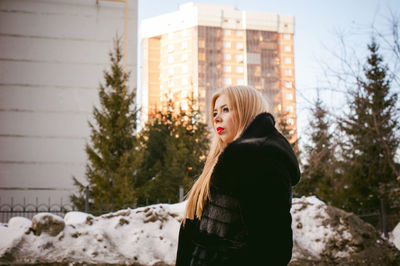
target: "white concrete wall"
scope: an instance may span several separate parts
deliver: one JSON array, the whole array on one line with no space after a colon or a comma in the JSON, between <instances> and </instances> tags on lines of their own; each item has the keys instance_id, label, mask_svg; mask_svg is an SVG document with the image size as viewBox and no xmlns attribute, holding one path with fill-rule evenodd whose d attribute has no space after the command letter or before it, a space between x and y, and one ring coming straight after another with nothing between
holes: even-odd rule
<instances>
[{"instance_id":1,"label":"white concrete wall","mask_svg":"<svg viewBox=\"0 0 400 266\"><path fill-rule=\"evenodd\" d=\"M52 202L68 202L70 193L74 190L72 176L76 176L80 181L85 181L84 175L86 162L85 145L89 139L88 120L92 120L93 105L98 105L98 84L103 81L103 71L109 67L109 53L113 47L113 39L118 32L122 42L124 26L124 4L105 0L0 0L0 192L1 204L10 203L12 196L15 203L22 203L24 196L26 201L34 203L38 197L39 202L47 203L50 196ZM137 59L137 0L128 0L127 51L127 70L131 72L129 88L136 89ZM57 191L35 190L9 190L9 188L57 188Z\"/></svg>"}]
</instances>

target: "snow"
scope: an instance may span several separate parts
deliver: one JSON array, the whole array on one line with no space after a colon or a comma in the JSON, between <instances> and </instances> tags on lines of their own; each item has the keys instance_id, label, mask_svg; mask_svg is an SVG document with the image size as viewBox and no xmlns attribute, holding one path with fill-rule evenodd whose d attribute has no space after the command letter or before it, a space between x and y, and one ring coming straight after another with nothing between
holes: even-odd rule
<instances>
[{"instance_id":1,"label":"snow","mask_svg":"<svg viewBox=\"0 0 400 266\"><path fill-rule=\"evenodd\" d=\"M48 219L49 218L62 223L64 222L63 218L62 218L59 216L51 213L45 212L41 212L43 213L36 214L32 219L32 221L36 220L41 223L45 222L44 220Z\"/></svg>"},{"instance_id":2,"label":"snow","mask_svg":"<svg viewBox=\"0 0 400 266\"><path fill-rule=\"evenodd\" d=\"M1 257L8 252L21 241L24 234L23 230L13 229L4 226L0 226L0 236L2 241L0 241L0 257Z\"/></svg>"},{"instance_id":3,"label":"snow","mask_svg":"<svg viewBox=\"0 0 400 266\"><path fill-rule=\"evenodd\" d=\"M69 212L64 216L64 220L65 224L70 225L85 223L87 221L88 217L94 218L93 215L87 213L76 211L71 211L73 212Z\"/></svg>"},{"instance_id":4,"label":"snow","mask_svg":"<svg viewBox=\"0 0 400 266\"><path fill-rule=\"evenodd\" d=\"M9 220L8 224L8 228L13 229L18 231L22 230L23 231L28 231L32 224L31 220L28 219L23 217L13 217Z\"/></svg>"},{"instance_id":5,"label":"snow","mask_svg":"<svg viewBox=\"0 0 400 266\"><path fill-rule=\"evenodd\" d=\"M320 254L324 252L328 243L334 239L345 239L349 240L351 237L351 233L344 226L340 226L340 228L333 228L326 222L330 217L327 211L327 205L316 197L311 195L310 197L294 198L292 204L292 224L293 236L295 244L296 245L308 251L312 257L320 258ZM335 253L336 257L346 257L354 250L348 245L345 250Z\"/></svg>"},{"instance_id":6,"label":"snow","mask_svg":"<svg viewBox=\"0 0 400 266\"><path fill-rule=\"evenodd\" d=\"M53 214L41 213L34 216L32 222L28 219L20 217L15 217L9 220L8 225L0 225L0 259L5 258L10 259L14 263L30 263L63 262L102 264L134 264L153 265L159 262L174 264L176 253L179 228L186 204L186 202L175 204L160 204L134 209L126 209L96 217L92 215L80 212L69 212L62 218ZM293 258L304 256L303 250L312 258L319 258L326 248L329 241L348 239L352 237L350 231L341 224L332 227L328 222L329 218L326 204L313 196L293 200L292 208L294 247ZM391 241L400 249L400 223L391 234ZM343 257L347 256L353 251L350 246L336 252L334 256ZM43 232L36 231L34 222L43 226ZM58 231L50 230L52 223L65 226L57 227ZM51 236L50 231L57 235Z\"/></svg>"},{"instance_id":7,"label":"snow","mask_svg":"<svg viewBox=\"0 0 400 266\"><path fill-rule=\"evenodd\" d=\"M398 223L396 227L394 229L390 234L390 236L389 240L394 244L396 248L400 250L400 223Z\"/></svg>"},{"instance_id":8,"label":"snow","mask_svg":"<svg viewBox=\"0 0 400 266\"><path fill-rule=\"evenodd\" d=\"M71 212L66 214L64 218L48 213L41 213L34 216L32 220L43 226L55 222L59 224L62 222L66 226L57 235L51 236L45 229L39 236L33 233L25 234L29 226L30 220L21 217L10 219L8 227L0 226L0 236L2 240L0 246L0 258L5 257L13 250L12 258L19 262L62 262L68 261L92 263L108 263L131 264L138 263L146 265L152 265L161 261L172 265L175 260L180 221L185 207L185 203L178 204L161 204L140 208L122 210L97 217L79 212Z\"/></svg>"}]
</instances>

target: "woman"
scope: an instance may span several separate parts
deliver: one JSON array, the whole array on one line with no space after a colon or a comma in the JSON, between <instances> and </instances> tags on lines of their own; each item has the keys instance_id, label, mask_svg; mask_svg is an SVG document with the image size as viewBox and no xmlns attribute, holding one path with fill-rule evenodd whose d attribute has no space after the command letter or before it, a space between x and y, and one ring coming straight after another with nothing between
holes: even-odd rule
<instances>
[{"instance_id":1,"label":"woman","mask_svg":"<svg viewBox=\"0 0 400 266\"><path fill-rule=\"evenodd\" d=\"M293 242L292 237L290 208L291 204L291 187L299 181L300 173L296 157L289 143L275 128L273 116L267 112L267 106L260 93L253 88L245 86L223 88L212 96L211 109L214 138L202 173L188 194L188 200L184 217L180 230L179 237L176 266L223 265L287 265L291 259Z\"/></svg>"}]
</instances>

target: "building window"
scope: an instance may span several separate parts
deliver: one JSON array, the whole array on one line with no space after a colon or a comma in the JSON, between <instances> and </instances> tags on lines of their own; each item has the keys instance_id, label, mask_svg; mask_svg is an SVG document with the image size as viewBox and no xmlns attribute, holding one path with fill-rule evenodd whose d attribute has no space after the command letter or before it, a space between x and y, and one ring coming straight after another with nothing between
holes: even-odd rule
<instances>
[{"instance_id":1,"label":"building window","mask_svg":"<svg viewBox=\"0 0 400 266\"><path fill-rule=\"evenodd\" d=\"M251 64L260 65L261 63L261 54L257 53L247 53L247 64Z\"/></svg>"},{"instance_id":2,"label":"building window","mask_svg":"<svg viewBox=\"0 0 400 266\"><path fill-rule=\"evenodd\" d=\"M289 45L284 45L283 47L283 51L286 52L291 52L291 46Z\"/></svg>"},{"instance_id":3,"label":"building window","mask_svg":"<svg viewBox=\"0 0 400 266\"><path fill-rule=\"evenodd\" d=\"M181 85L188 85L188 78L183 78L181 81Z\"/></svg>"},{"instance_id":4,"label":"building window","mask_svg":"<svg viewBox=\"0 0 400 266\"><path fill-rule=\"evenodd\" d=\"M205 40L201 40L198 42L199 48L205 48Z\"/></svg>"},{"instance_id":5,"label":"building window","mask_svg":"<svg viewBox=\"0 0 400 266\"><path fill-rule=\"evenodd\" d=\"M181 91L181 98L186 98L187 96L187 89L186 91L185 89Z\"/></svg>"},{"instance_id":6,"label":"building window","mask_svg":"<svg viewBox=\"0 0 400 266\"><path fill-rule=\"evenodd\" d=\"M284 57L284 64L291 64L292 62L292 61L291 57Z\"/></svg>"},{"instance_id":7,"label":"building window","mask_svg":"<svg viewBox=\"0 0 400 266\"><path fill-rule=\"evenodd\" d=\"M224 84L230 85L231 83L232 85L232 81L231 78L224 78Z\"/></svg>"},{"instance_id":8,"label":"building window","mask_svg":"<svg viewBox=\"0 0 400 266\"><path fill-rule=\"evenodd\" d=\"M174 47L171 43L171 45L168 45L168 50L166 51L170 52L174 51Z\"/></svg>"},{"instance_id":9,"label":"building window","mask_svg":"<svg viewBox=\"0 0 400 266\"><path fill-rule=\"evenodd\" d=\"M186 102L182 102L184 103L181 103L181 108L183 111L187 111L188 109L188 104Z\"/></svg>"},{"instance_id":10,"label":"building window","mask_svg":"<svg viewBox=\"0 0 400 266\"><path fill-rule=\"evenodd\" d=\"M223 56L224 60L231 60L231 54L224 54Z\"/></svg>"},{"instance_id":11,"label":"building window","mask_svg":"<svg viewBox=\"0 0 400 266\"><path fill-rule=\"evenodd\" d=\"M231 66L226 66L225 64L224 68L223 66L224 72L231 72Z\"/></svg>"},{"instance_id":12,"label":"building window","mask_svg":"<svg viewBox=\"0 0 400 266\"><path fill-rule=\"evenodd\" d=\"M283 34L283 39L286 40L290 40L291 38L290 39L290 34Z\"/></svg>"},{"instance_id":13,"label":"building window","mask_svg":"<svg viewBox=\"0 0 400 266\"><path fill-rule=\"evenodd\" d=\"M184 53L183 55L182 53L182 61L187 61L188 59L188 54ZM199 58L201 61L200 57L200 53L199 56ZM204 57L206 57L205 56L203 53ZM202 59L204 60L206 58Z\"/></svg>"},{"instance_id":14,"label":"building window","mask_svg":"<svg viewBox=\"0 0 400 266\"><path fill-rule=\"evenodd\" d=\"M174 69L173 68L169 68L168 71L168 75L174 75Z\"/></svg>"},{"instance_id":15,"label":"building window","mask_svg":"<svg viewBox=\"0 0 400 266\"><path fill-rule=\"evenodd\" d=\"M285 93L285 99L288 100L293 100L293 93Z\"/></svg>"},{"instance_id":16,"label":"building window","mask_svg":"<svg viewBox=\"0 0 400 266\"><path fill-rule=\"evenodd\" d=\"M168 39L171 40L174 38L174 33L172 32L171 31L168 35Z\"/></svg>"},{"instance_id":17,"label":"building window","mask_svg":"<svg viewBox=\"0 0 400 266\"><path fill-rule=\"evenodd\" d=\"M184 73L188 72L188 65L182 65L182 70L181 68L182 73Z\"/></svg>"},{"instance_id":18,"label":"building window","mask_svg":"<svg viewBox=\"0 0 400 266\"><path fill-rule=\"evenodd\" d=\"M169 56L168 59L168 63L173 63L174 61L174 57L173 56Z\"/></svg>"},{"instance_id":19,"label":"building window","mask_svg":"<svg viewBox=\"0 0 400 266\"><path fill-rule=\"evenodd\" d=\"M186 29L181 31L181 36L183 37L188 35L189 31Z\"/></svg>"},{"instance_id":20,"label":"building window","mask_svg":"<svg viewBox=\"0 0 400 266\"><path fill-rule=\"evenodd\" d=\"M292 88L292 82L290 81L284 81L284 87L286 88L290 88L288 89Z\"/></svg>"},{"instance_id":21,"label":"building window","mask_svg":"<svg viewBox=\"0 0 400 266\"><path fill-rule=\"evenodd\" d=\"M236 42L236 49L241 50L243 50L243 43L241 42Z\"/></svg>"},{"instance_id":22,"label":"building window","mask_svg":"<svg viewBox=\"0 0 400 266\"><path fill-rule=\"evenodd\" d=\"M223 47L226 48L231 48L231 42L227 41L223 41Z\"/></svg>"},{"instance_id":23,"label":"building window","mask_svg":"<svg viewBox=\"0 0 400 266\"><path fill-rule=\"evenodd\" d=\"M184 49L186 49L188 47L188 43L189 42L186 41L182 42L181 48Z\"/></svg>"},{"instance_id":24,"label":"building window","mask_svg":"<svg viewBox=\"0 0 400 266\"><path fill-rule=\"evenodd\" d=\"M226 35L224 36L230 35L231 31L227 29L224 29L223 31L223 35Z\"/></svg>"},{"instance_id":25,"label":"building window","mask_svg":"<svg viewBox=\"0 0 400 266\"><path fill-rule=\"evenodd\" d=\"M239 30L235 30L235 36L243 36L243 31Z\"/></svg>"},{"instance_id":26,"label":"building window","mask_svg":"<svg viewBox=\"0 0 400 266\"><path fill-rule=\"evenodd\" d=\"M168 87L173 87L174 85L174 81L172 80L168 80Z\"/></svg>"},{"instance_id":27,"label":"building window","mask_svg":"<svg viewBox=\"0 0 400 266\"><path fill-rule=\"evenodd\" d=\"M285 111L286 109L286 112L292 113L293 111L293 106L286 106Z\"/></svg>"},{"instance_id":28,"label":"building window","mask_svg":"<svg viewBox=\"0 0 400 266\"><path fill-rule=\"evenodd\" d=\"M203 88L199 87L199 96L201 97L205 97L205 95L206 91L204 87Z\"/></svg>"},{"instance_id":29,"label":"building window","mask_svg":"<svg viewBox=\"0 0 400 266\"><path fill-rule=\"evenodd\" d=\"M292 70L290 69L284 69L284 75L287 76L292 76Z\"/></svg>"},{"instance_id":30,"label":"building window","mask_svg":"<svg viewBox=\"0 0 400 266\"><path fill-rule=\"evenodd\" d=\"M236 72L239 73L243 73L243 67L241 66L237 66L236 68Z\"/></svg>"},{"instance_id":31,"label":"building window","mask_svg":"<svg viewBox=\"0 0 400 266\"><path fill-rule=\"evenodd\" d=\"M236 54L235 57L236 61L241 62L243 61L243 55L241 54Z\"/></svg>"},{"instance_id":32,"label":"building window","mask_svg":"<svg viewBox=\"0 0 400 266\"><path fill-rule=\"evenodd\" d=\"M236 79L236 84L239 85L244 85L244 80L242 79Z\"/></svg>"}]
</instances>

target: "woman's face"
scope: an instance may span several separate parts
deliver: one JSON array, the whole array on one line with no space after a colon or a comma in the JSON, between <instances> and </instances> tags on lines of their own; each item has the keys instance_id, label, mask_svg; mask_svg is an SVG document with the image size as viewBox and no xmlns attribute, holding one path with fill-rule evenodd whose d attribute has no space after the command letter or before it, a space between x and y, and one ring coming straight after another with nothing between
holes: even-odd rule
<instances>
[{"instance_id":1,"label":"woman's face","mask_svg":"<svg viewBox=\"0 0 400 266\"><path fill-rule=\"evenodd\" d=\"M232 110L228 99L225 95L221 95L216 99L213 114L213 121L214 129L223 142L227 144L231 142L237 134L238 126L236 122L235 116L236 114L234 110Z\"/></svg>"}]
</instances>

